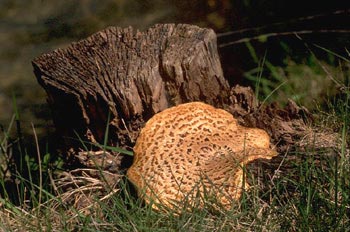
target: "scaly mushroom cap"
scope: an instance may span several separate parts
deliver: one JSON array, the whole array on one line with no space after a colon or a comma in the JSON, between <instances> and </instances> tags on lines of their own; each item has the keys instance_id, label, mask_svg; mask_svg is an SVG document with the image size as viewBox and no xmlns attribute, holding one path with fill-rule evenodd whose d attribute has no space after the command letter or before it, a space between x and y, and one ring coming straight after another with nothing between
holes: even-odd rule
<instances>
[{"instance_id":1,"label":"scaly mushroom cap","mask_svg":"<svg viewBox=\"0 0 350 232\"><path fill-rule=\"evenodd\" d=\"M269 135L261 129L241 127L229 112L198 102L193 102L179 105L165 110L153 116L141 131L134 148L134 161L127 173L128 178L136 186L139 196L145 199L146 203L154 202L153 207L158 208L157 203L173 208L178 206L186 199L191 202L195 197L207 195L214 195L223 206L229 208L233 200L239 199L243 190L249 187L244 179L243 170L244 165L258 158L269 159L276 155L276 151L270 149Z\"/></svg>"}]
</instances>

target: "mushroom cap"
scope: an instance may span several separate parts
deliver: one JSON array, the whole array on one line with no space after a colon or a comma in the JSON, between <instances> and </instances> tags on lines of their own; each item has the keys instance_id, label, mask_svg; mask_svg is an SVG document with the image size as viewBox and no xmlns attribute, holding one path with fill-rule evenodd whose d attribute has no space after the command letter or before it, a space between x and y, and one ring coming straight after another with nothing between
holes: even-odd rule
<instances>
[{"instance_id":1,"label":"mushroom cap","mask_svg":"<svg viewBox=\"0 0 350 232\"><path fill-rule=\"evenodd\" d=\"M205 194L214 195L224 207L230 208L232 201L240 198L243 190L249 187L244 178L242 166L256 159L270 159L278 153L270 148L270 139L267 133L263 130L255 128L247 128L238 124L236 119L229 113L225 111L200 102L193 102L176 106L165 110L153 116L145 125L141 131L134 148L134 162L127 172L128 179L136 186L139 195L148 203L153 202L153 207L158 208L158 203L173 208L177 207L186 200L192 202L199 193L200 197Z\"/></svg>"}]
</instances>

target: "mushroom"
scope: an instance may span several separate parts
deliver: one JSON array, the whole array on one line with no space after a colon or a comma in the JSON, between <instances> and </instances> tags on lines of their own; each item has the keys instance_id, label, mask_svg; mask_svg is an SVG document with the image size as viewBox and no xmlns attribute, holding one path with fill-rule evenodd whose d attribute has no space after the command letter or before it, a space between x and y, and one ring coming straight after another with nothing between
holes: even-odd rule
<instances>
[{"instance_id":1,"label":"mushroom","mask_svg":"<svg viewBox=\"0 0 350 232\"><path fill-rule=\"evenodd\" d=\"M146 203L153 203L152 207L158 209L160 204L172 208L180 207L186 200L193 204L196 200L209 196L214 196L225 208L229 209L234 201L241 197L243 189L248 189L250 185L246 184L243 166L256 159L270 159L277 155L276 151L270 148L270 138L264 130L244 127L238 124L236 119L228 112L200 102L193 102L176 106L165 110L153 116L145 125L141 131L134 148L134 162L127 172L128 179L135 185L139 196L143 198ZM199 206L203 205L202 199Z\"/></svg>"}]
</instances>

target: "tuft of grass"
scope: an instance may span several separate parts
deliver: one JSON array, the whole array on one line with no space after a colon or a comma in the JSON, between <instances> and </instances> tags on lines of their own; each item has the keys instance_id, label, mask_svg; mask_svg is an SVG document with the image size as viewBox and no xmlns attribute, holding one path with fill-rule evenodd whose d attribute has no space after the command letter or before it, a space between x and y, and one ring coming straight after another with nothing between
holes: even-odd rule
<instances>
[{"instance_id":1,"label":"tuft of grass","mask_svg":"<svg viewBox=\"0 0 350 232\"><path fill-rule=\"evenodd\" d=\"M248 71L244 75L247 79L251 81L255 87L256 95L261 101L278 102L284 105L290 98L298 103L303 105L309 109L314 110L316 102L324 102L328 99L334 97L344 85L343 83L349 83L350 74L349 71L350 64L347 59L317 45L312 48L326 52L329 56L329 62L320 61L313 52L313 51L308 45L306 48L310 55L303 59L302 63L296 63L290 55L285 57L282 65L275 65L268 60L267 51L260 61L254 48L248 41L246 44L249 52L258 67ZM335 60L339 60L338 64Z\"/></svg>"}]
</instances>

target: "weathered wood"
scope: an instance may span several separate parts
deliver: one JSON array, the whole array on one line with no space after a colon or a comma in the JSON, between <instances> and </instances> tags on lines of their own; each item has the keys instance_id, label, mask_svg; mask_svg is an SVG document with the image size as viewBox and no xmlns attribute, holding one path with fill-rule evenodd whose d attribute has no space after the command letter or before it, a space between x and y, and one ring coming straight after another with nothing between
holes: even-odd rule
<instances>
[{"instance_id":1,"label":"weathered wood","mask_svg":"<svg viewBox=\"0 0 350 232\"><path fill-rule=\"evenodd\" d=\"M109 124L108 145L127 148L132 146L143 123L156 113L174 105L192 101L200 101L221 107L227 101L230 91L228 82L224 79L217 50L216 36L212 29L204 29L190 25L182 25L166 24L155 26L144 32L134 31L131 27L123 29L118 27L111 27L99 32L64 49L58 49L50 53L42 55L32 61L35 74L39 82L46 91L48 96L48 101L52 109L54 121L60 135L65 138L66 148L82 149L80 142L72 139L77 137L77 133L84 141L103 143L105 136L105 129L109 118Z\"/></svg>"}]
</instances>

